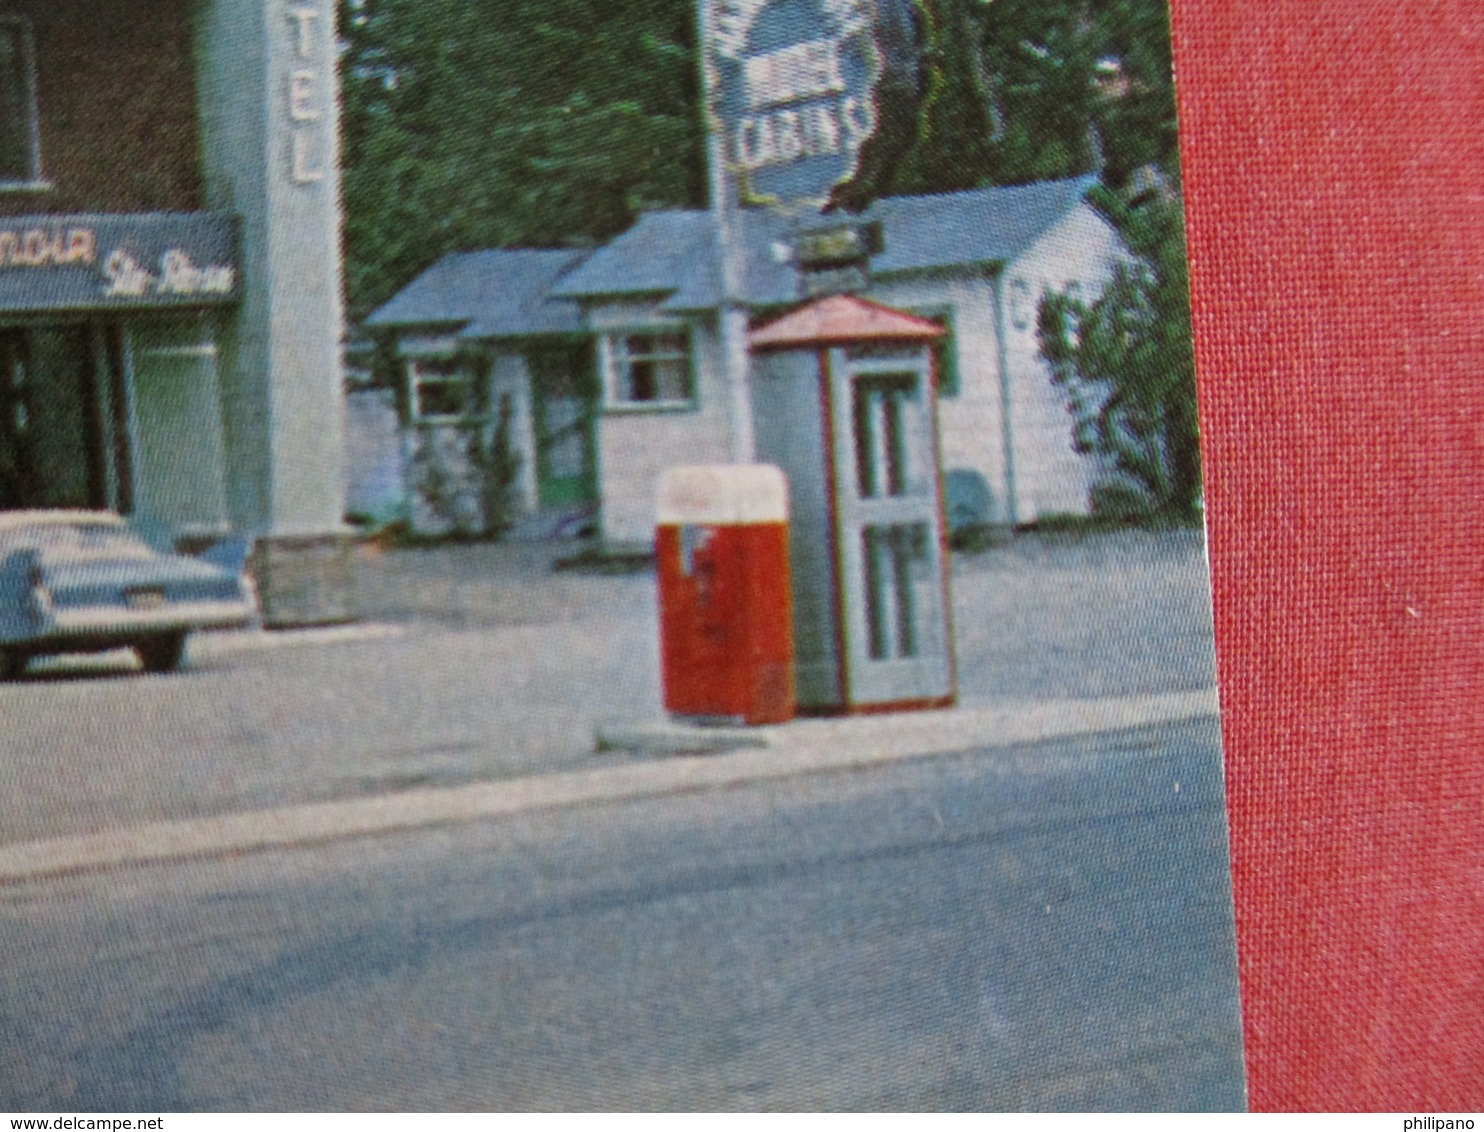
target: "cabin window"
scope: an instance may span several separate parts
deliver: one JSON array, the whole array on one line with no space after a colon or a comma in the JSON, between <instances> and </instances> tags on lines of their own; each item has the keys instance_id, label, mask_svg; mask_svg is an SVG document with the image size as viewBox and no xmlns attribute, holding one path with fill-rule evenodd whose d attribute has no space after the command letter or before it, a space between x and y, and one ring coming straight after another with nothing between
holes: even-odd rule
<instances>
[{"instance_id":1,"label":"cabin window","mask_svg":"<svg viewBox=\"0 0 1484 1132\"><path fill-rule=\"evenodd\" d=\"M604 341L604 362L608 408L619 409L692 408L695 400L694 381L689 335L685 332L665 330L620 333L607 336Z\"/></svg>"},{"instance_id":2,"label":"cabin window","mask_svg":"<svg viewBox=\"0 0 1484 1132\"><path fill-rule=\"evenodd\" d=\"M473 376L468 361L457 357L444 358L419 358L408 362L411 417L421 423L434 422L464 421L476 413Z\"/></svg>"},{"instance_id":3,"label":"cabin window","mask_svg":"<svg viewBox=\"0 0 1484 1132\"><path fill-rule=\"evenodd\" d=\"M909 312L938 326L946 332L931 344L931 349L936 377L936 390L939 397L956 397L960 389L957 343L954 324L954 314L952 306L931 306L913 309Z\"/></svg>"}]
</instances>

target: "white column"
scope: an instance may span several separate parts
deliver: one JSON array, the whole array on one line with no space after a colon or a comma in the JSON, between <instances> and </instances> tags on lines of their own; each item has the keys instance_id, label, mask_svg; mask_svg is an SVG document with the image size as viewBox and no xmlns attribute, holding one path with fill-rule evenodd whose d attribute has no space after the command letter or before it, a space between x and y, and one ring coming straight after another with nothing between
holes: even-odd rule
<instances>
[{"instance_id":1,"label":"white column","mask_svg":"<svg viewBox=\"0 0 1484 1132\"><path fill-rule=\"evenodd\" d=\"M315 535L340 531L343 511L342 440L344 415L339 341L342 334L337 63L334 0L198 0L196 69L208 206L238 215L242 223L241 304L226 322L221 355L231 518L238 529L260 537Z\"/></svg>"},{"instance_id":2,"label":"white column","mask_svg":"<svg viewBox=\"0 0 1484 1132\"><path fill-rule=\"evenodd\" d=\"M746 261L734 180L727 166L724 126L715 117L716 77L710 55L714 41L714 0L697 0L703 101L702 113L708 140L707 149L711 203L721 295L718 316L718 329L729 400L728 412L731 459L737 463L752 463L756 458L750 387L750 359L748 349L749 316L745 296Z\"/></svg>"}]
</instances>

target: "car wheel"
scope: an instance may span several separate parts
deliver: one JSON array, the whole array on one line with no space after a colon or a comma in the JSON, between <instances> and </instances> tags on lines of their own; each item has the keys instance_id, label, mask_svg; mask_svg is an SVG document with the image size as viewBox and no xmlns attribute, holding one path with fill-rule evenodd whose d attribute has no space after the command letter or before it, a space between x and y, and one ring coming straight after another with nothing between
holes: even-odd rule
<instances>
[{"instance_id":1,"label":"car wheel","mask_svg":"<svg viewBox=\"0 0 1484 1132\"><path fill-rule=\"evenodd\" d=\"M7 682L18 679L25 671L29 658L23 653L14 649L0 649L0 682Z\"/></svg>"},{"instance_id":2,"label":"car wheel","mask_svg":"<svg viewBox=\"0 0 1484 1132\"><path fill-rule=\"evenodd\" d=\"M176 671L183 656L186 634L182 633L174 633L148 639L137 644L135 649L146 671L152 673L166 673Z\"/></svg>"}]
</instances>

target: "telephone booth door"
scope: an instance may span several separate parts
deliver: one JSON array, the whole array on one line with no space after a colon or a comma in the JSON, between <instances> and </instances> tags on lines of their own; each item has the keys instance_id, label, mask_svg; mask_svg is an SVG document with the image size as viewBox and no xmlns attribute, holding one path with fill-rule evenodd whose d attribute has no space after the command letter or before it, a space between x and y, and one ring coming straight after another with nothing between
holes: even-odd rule
<instances>
[{"instance_id":1,"label":"telephone booth door","mask_svg":"<svg viewBox=\"0 0 1484 1132\"><path fill-rule=\"evenodd\" d=\"M952 681L948 651L933 396L925 348L887 350L848 347L838 351L842 364L832 366L836 503L849 696L855 703L889 703L937 700L950 694Z\"/></svg>"}]
</instances>

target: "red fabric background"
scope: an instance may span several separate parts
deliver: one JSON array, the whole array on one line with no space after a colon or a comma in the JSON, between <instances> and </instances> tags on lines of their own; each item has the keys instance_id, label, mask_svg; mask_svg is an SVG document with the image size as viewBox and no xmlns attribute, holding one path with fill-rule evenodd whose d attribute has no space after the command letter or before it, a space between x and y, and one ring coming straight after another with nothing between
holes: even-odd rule
<instances>
[{"instance_id":1,"label":"red fabric background","mask_svg":"<svg viewBox=\"0 0 1484 1132\"><path fill-rule=\"evenodd\" d=\"M1173 12L1192 266L1251 1104L1253 1110L1451 1110L1484 1109L1484 468L1484 7L1476 0L1175 0Z\"/></svg>"}]
</instances>

